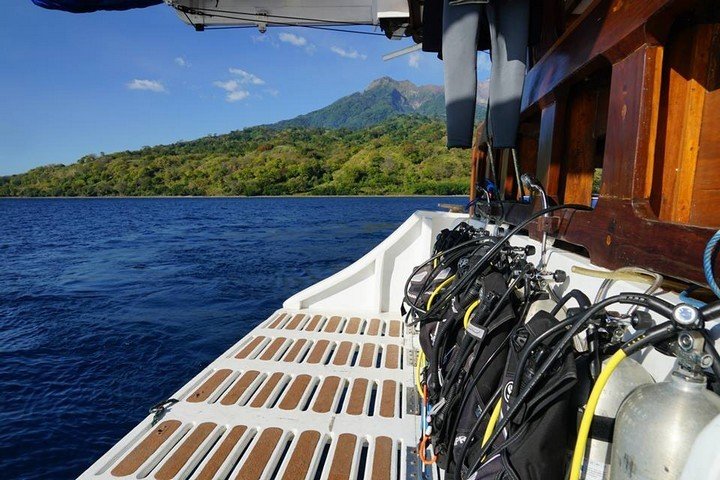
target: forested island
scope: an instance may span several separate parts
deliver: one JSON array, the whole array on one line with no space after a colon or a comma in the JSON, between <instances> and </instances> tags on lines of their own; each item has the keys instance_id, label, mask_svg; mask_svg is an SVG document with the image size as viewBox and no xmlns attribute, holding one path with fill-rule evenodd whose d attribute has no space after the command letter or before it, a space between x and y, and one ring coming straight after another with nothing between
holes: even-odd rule
<instances>
[{"instance_id":1,"label":"forested island","mask_svg":"<svg viewBox=\"0 0 720 480\"><path fill-rule=\"evenodd\" d=\"M371 83L366 90L342 98L320 110L272 125L252 127L220 135L213 135L194 140L127 151L86 155L73 164L41 166L19 175L0 177L0 196L247 196L270 195L439 195L467 193L469 186L470 152L465 150L447 150L445 146L444 101L441 87L429 85L421 86L384 77ZM484 115L484 105L479 104L478 117Z\"/></svg>"}]
</instances>

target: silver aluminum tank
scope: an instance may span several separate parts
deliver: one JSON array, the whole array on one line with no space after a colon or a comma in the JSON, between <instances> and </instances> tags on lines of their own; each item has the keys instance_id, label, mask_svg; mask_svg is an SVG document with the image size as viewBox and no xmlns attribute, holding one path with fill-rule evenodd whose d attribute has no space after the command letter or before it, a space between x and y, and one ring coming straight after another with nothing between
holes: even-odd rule
<instances>
[{"instance_id":1,"label":"silver aluminum tank","mask_svg":"<svg viewBox=\"0 0 720 480\"><path fill-rule=\"evenodd\" d=\"M705 378L684 376L676 371L671 376L669 381L641 386L634 390L621 405L616 420L613 436L610 479L615 480L666 480L679 478L689 454L694 441L703 429L720 411L720 397L707 389Z\"/></svg>"}]
</instances>

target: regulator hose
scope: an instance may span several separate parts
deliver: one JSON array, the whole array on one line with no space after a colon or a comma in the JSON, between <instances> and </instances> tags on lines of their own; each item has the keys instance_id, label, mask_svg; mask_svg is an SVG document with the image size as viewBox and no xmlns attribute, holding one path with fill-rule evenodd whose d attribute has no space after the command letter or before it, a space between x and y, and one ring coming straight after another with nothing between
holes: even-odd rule
<instances>
[{"instance_id":1,"label":"regulator hose","mask_svg":"<svg viewBox=\"0 0 720 480\"><path fill-rule=\"evenodd\" d=\"M593 209L585 205L577 204L568 204L553 206L535 212L517 225L491 247L485 255L472 267L468 271L465 275L451 286L445 293L442 299L434 304L433 309L429 309L426 313L428 315L435 309L439 310L459 291L466 287L470 282L474 280L476 274L510 239L536 219L542 216L555 211L568 209L575 210L591 211ZM460 244L456 248L464 245Z\"/></svg>"},{"instance_id":2,"label":"regulator hose","mask_svg":"<svg viewBox=\"0 0 720 480\"><path fill-rule=\"evenodd\" d=\"M720 298L720 288L716 282L713 270L713 262L715 249L720 241L720 230L718 230L710 239L706 245L703 257L703 267L706 280L710 288L717 297Z\"/></svg>"},{"instance_id":3,"label":"regulator hose","mask_svg":"<svg viewBox=\"0 0 720 480\"><path fill-rule=\"evenodd\" d=\"M581 309L585 309L591 307L591 303L588 297L581 291L577 289L573 289L561 298L553 308L550 313L552 316L556 316L565 304L567 304L571 299L575 299L578 305Z\"/></svg>"},{"instance_id":4,"label":"regulator hose","mask_svg":"<svg viewBox=\"0 0 720 480\"><path fill-rule=\"evenodd\" d=\"M428 312L420 307L418 304L421 294L415 300L411 300L408 295L409 287L415 274L420 270L429 264L434 263L433 270L429 273L427 278L423 284L423 291L434 277L443 269L448 258L454 260L463 256L465 252L458 252L459 250L466 249L475 248L487 242L493 242L492 238L484 237L478 237L437 253L421 264L413 269L412 273L405 282L404 291L404 302L413 310L422 313ZM440 257L446 257L445 260L434 264Z\"/></svg>"}]
</instances>

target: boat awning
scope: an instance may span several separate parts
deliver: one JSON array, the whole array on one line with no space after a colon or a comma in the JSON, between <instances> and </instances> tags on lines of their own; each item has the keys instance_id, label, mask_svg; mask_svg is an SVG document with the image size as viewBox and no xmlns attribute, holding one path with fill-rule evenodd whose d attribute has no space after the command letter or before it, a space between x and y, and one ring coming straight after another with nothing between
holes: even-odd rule
<instances>
[{"instance_id":1,"label":"boat awning","mask_svg":"<svg viewBox=\"0 0 720 480\"><path fill-rule=\"evenodd\" d=\"M163 0L32 0L35 5L49 9L60 10L75 13L86 13L104 10L125 10L137 8L142 8L163 3Z\"/></svg>"},{"instance_id":2,"label":"boat awning","mask_svg":"<svg viewBox=\"0 0 720 480\"><path fill-rule=\"evenodd\" d=\"M384 19L409 19L408 3L404 0L336 0L332 1L322 0L307 0L300 2L289 2L285 0L267 0L263 1L251 0L168 0L167 3L177 9L181 19L187 23L196 26L256 26L260 28L267 26L322 25L379 25Z\"/></svg>"}]
</instances>

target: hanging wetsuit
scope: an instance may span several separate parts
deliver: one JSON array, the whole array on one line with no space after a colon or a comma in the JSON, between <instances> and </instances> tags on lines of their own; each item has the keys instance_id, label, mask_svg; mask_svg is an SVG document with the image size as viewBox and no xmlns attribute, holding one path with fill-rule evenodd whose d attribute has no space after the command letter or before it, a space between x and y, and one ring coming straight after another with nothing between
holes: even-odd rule
<instances>
[{"instance_id":1,"label":"hanging wetsuit","mask_svg":"<svg viewBox=\"0 0 720 480\"><path fill-rule=\"evenodd\" d=\"M516 143L523 86L526 71L529 17L529 0L491 0L487 3L476 3L478 0L462 1L444 0L443 17L442 56L444 63L445 96L447 121L448 147L468 148L472 146L476 102L478 33L482 22L488 22L492 61L489 96L488 132L494 148L514 147Z\"/></svg>"}]
</instances>

